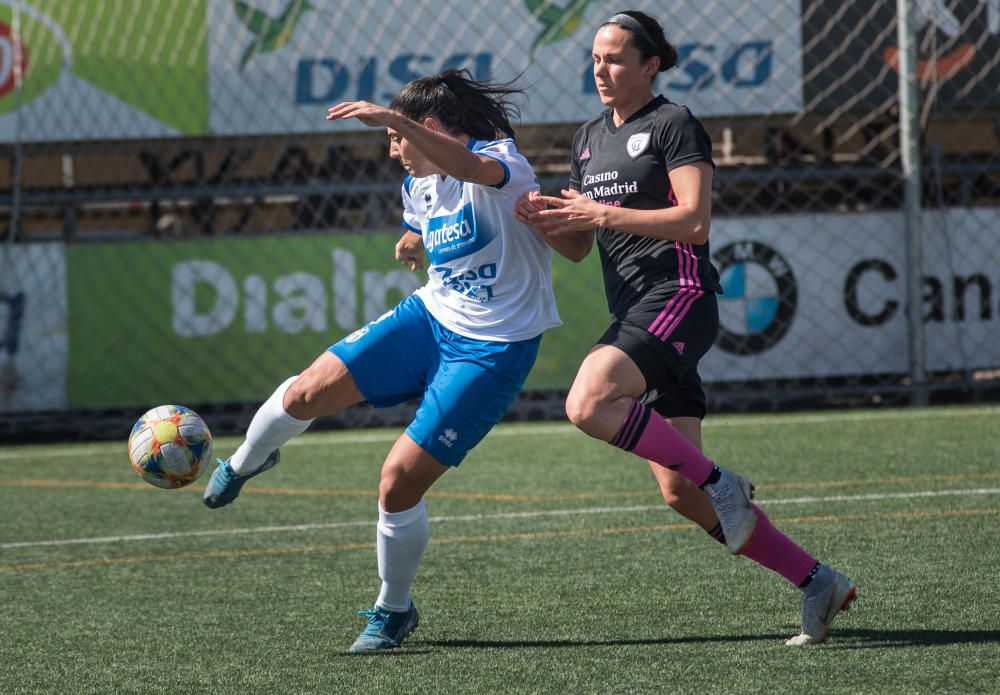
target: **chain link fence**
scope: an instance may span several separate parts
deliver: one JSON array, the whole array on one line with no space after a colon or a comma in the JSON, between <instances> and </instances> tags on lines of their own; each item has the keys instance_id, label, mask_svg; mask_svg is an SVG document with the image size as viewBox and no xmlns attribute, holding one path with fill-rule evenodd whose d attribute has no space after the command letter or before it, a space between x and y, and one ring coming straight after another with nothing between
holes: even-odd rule
<instances>
[{"instance_id":1,"label":"chain link fence","mask_svg":"<svg viewBox=\"0 0 1000 695\"><path fill-rule=\"evenodd\" d=\"M385 132L324 120L328 105L362 98L385 104L408 80L449 67L468 67L477 78L517 82L526 89L517 138L548 193L566 186L574 130L601 110L590 68L590 43L597 26L623 6L595 0L526 0L506 3L380 0L354 4L337 0L90 0L0 0L0 301L0 437L54 431L93 436L96 419L126 422L156 403L179 402L211 413L218 430L239 428L276 383L305 366L324 347L382 312L425 280L393 262L393 244L399 233L402 169L389 158ZM700 117L712 136L716 165L712 251L723 280L722 332L702 367L713 408L759 408L993 398L1000 381L1000 89L1000 0L706 0L698 3L637 0L630 5L658 18L679 50L679 67L660 75L654 88ZM564 326L549 332L515 416L557 418L576 367L608 320L595 253L580 265L555 260L555 284ZM351 426L379 421L370 409L354 409L332 424ZM897 20L898 4L909 14L910 41Z\"/></svg>"}]
</instances>

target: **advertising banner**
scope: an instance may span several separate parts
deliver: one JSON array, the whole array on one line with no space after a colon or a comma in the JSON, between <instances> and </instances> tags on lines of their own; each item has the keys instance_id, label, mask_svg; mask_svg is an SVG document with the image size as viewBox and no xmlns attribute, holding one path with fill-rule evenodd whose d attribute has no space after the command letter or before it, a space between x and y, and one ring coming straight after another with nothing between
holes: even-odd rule
<instances>
[{"instance_id":1,"label":"advertising banner","mask_svg":"<svg viewBox=\"0 0 1000 695\"><path fill-rule=\"evenodd\" d=\"M124 3L101 0L70 2L61 0L0 0L0 142L138 138L206 134L208 126L208 107L205 32L205 0L152 0ZM15 90L15 65L21 67L22 87Z\"/></svg>"},{"instance_id":2,"label":"advertising banner","mask_svg":"<svg viewBox=\"0 0 1000 695\"><path fill-rule=\"evenodd\" d=\"M528 88L529 100L520 114L522 123L584 122L602 110L592 76L591 47L594 31L609 17L609 4L586 0L560 3L531 1L486 4L462 3L460 11L442 11L447 3L434 2L401 4L392 0L376 0L362 4L292 0L255 0L249 4L227 0L208 0L211 131L221 134L311 132L324 129L327 108L340 101L365 100L386 104L408 81L450 67L468 67L477 79L513 79ZM679 67L661 75L653 87L700 116L770 113L797 110L801 105L799 11L796 3L713 0L693 11L688 5L639 0L630 6L657 16L680 51ZM356 129L362 125L349 121L332 127Z\"/></svg>"},{"instance_id":3,"label":"advertising banner","mask_svg":"<svg viewBox=\"0 0 1000 695\"><path fill-rule=\"evenodd\" d=\"M910 365L907 336L905 242L902 214L888 212L833 215L799 215L719 220L712 223L713 259L721 274L725 293L720 298L721 334L717 345L704 360L702 374L707 381L889 374L907 374ZM921 275L926 369L934 371L1000 367L1000 309L996 301L1000 275L993 257L980 251L1000 246L1000 211L994 208L954 208L939 212L925 212L923 219L924 271Z\"/></svg>"},{"instance_id":4,"label":"advertising banner","mask_svg":"<svg viewBox=\"0 0 1000 695\"><path fill-rule=\"evenodd\" d=\"M62 410L66 408L67 363L68 357L66 271L64 248L61 244L45 244L9 245L0 244L0 412L28 412Z\"/></svg>"},{"instance_id":5,"label":"advertising banner","mask_svg":"<svg viewBox=\"0 0 1000 695\"><path fill-rule=\"evenodd\" d=\"M234 402L259 400L281 380L307 366L325 347L381 314L426 280L425 273L406 270L392 258L396 232L353 234L74 246L68 250L70 351L68 381L69 408L93 408L177 402ZM901 214L891 212L835 215L794 215L716 220L712 232L713 258L726 292L719 298L721 327L718 343L701 364L705 382L905 374L909 367L906 315L905 243ZM927 370L936 371L1000 367L999 274L989 255L976 250L1000 246L1000 211L988 208L956 208L924 215L923 307ZM526 389L568 388L580 362L607 325L608 318L597 252L578 265L556 256L553 275L563 325L547 332ZM19 311L41 285L22 285L25 299L6 289L0 310L7 360L27 343L48 352L53 374L36 377L46 385L45 408L62 403L60 360L65 361L65 307L49 297L50 289L60 296L59 273L45 279L44 312ZM18 263L61 267L61 247L43 246Z\"/></svg>"},{"instance_id":6,"label":"advertising banner","mask_svg":"<svg viewBox=\"0 0 1000 695\"><path fill-rule=\"evenodd\" d=\"M97 407L141 404L239 401L257 399L276 383L306 367L326 346L359 326L368 317L376 316L418 285L418 277L394 266L392 251L396 235L384 235L377 239L347 235L335 237L293 237L89 245L69 249L70 325L73 343L69 367L69 407Z\"/></svg>"},{"instance_id":7,"label":"advertising banner","mask_svg":"<svg viewBox=\"0 0 1000 695\"><path fill-rule=\"evenodd\" d=\"M147 0L125 3L108 0L0 0L0 142L62 141L186 136L297 133L364 128L356 122L327 124L326 108L343 100L368 100L385 104L410 80L451 67L467 67L477 78L502 81L516 79L530 94L521 114L521 123L584 122L601 110L593 80L590 55L593 33L611 11L606 3L578 0L559 3L524 0L508 3L374 0L363 4L331 0ZM632 5L659 18L679 50L679 66L659 76L653 88L702 117L725 114L747 115L799 110L801 103L799 8L792 3L713 0L697 8L639 0ZM14 75L18 68L22 76L20 90Z\"/></svg>"},{"instance_id":8,"label":"advertising banner","mask_svg":"<svg viewBox=\"0 0 1000 695\"><path fill-rule=\"evenodd\" d=\"M168 403L236 402L260 400L279 382L303 369L328 346L386 311L426 281L426 273L406 270L392 256L398 232L360 235L291 236L162 243L136 243L75 246L69 252L70 324L73 347L69 362L69 407L90 408ZM547 333L528 388L551 388L568 386L578 364L602 329L605 315L597 254L582 265L558 263L554 275L566 325Z\"/></svg>"},{"instance_id":9,"label":"advertising banner","mask_svg":"<svg viewBox=\"0 0 1000 695\"><path fill-rule=\"evenodd\" d=\"M405 270L392 259L396 232L74 246L68 250L70 354L68 380L68 407L91 408L178 402L233 402L258 400L281 380L307 366L324 348L387 310L425 281L425 273ZM909 367L906 315L905 247L901 214L794 215L716 220L712 232L713 258L726 292L719 297L721 328L718 343L701 364L705 382L871 375L906 374ZM989 256L976 250L1000 246L1000 211L987 208L957 208L925 214L923 306L927 370L936 371L1000 367L999 275ZM568 388L580 362L607 325L608 318L597 252L578 265L556 256L552 275L564 325L547 332L526 389ZM20 311L39 285L22 285L26 300L7 290L0 312L8 361L29 340L51 355L52 375L45 375L44 408L62 403L60 360L66 361L65 307L49 297L51 286L59 297L58 272L45 282L45 312ZM43 246L18 262L60 267L61 247Z\"/></svg>"}]
</instances>

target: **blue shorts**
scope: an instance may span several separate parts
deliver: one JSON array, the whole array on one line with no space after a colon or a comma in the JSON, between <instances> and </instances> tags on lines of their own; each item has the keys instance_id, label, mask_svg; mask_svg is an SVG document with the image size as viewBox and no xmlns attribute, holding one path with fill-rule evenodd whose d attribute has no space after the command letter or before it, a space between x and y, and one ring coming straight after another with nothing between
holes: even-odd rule
<instances>
[{"instance_id":1,"label":"blue shorts","mask_svg":"<svg viewBox=\"0 0 1000 695\"><path fill-rule=\"evenodd\" d=\"M522 387L536 359L541 336L519 342L499 342L471 339L452 332L433 318L417 295L410 295L391 311L367 324L329 348L347 367L365 399L375 407L387 407L418 398L423 399L405 433L444 466L458 466L471 449L502 419Z\"/></svg>"}]
</instances>

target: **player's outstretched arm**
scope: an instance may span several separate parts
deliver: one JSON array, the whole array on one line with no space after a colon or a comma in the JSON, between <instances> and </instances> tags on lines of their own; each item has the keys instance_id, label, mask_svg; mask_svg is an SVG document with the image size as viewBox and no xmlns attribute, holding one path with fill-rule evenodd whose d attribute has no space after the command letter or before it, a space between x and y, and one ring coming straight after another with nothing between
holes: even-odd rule
<instances>
[{"instance_id":1,"label":"player's outstretched arm","mask_svg":"<svg viewBox=\"0 0 1000 695\"><path fill-rule=\"evenodd\" d=\"M502 183L505 177L503 166L497 160L472 153L463 140L444 131L439 121L433 117L426 117L421 124L399 113L368 102L343 102L329 109L327 119L356 118L366 125L376 127L380 126L391 128L418 150L433 164L447 175L460 180L477 184L493 186Z\"/></svg>"}]
</instances>

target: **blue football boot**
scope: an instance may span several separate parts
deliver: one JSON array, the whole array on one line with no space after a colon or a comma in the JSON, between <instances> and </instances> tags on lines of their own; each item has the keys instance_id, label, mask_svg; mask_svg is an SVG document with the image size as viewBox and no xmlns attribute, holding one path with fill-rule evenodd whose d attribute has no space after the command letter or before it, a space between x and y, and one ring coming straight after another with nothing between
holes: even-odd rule
<instances>
[{"instance_id":1,"label":"blue football boot","mask_svg":"<svg viewBox=\"0 0 1000 695\"><path fill-rule=\"evenodd\" d=\"M389 611L376 605L372 610L358 611L359 614L368 616L368 623L355 642L350 648L348 652L357 653L371 652L391 649L399 647L405 638L418 627L420 617L412 600L408 610L399 612Z\"/></svg>"},{"instance_id":2,"label":"blue football boot","mask_svg":"<svg viewBox=\"0 0 1000 695\"><path fill-rule=\"evenodd\" d=\"M203 497L204 504L211 508L219 508L232 502L239 494L244 483L253 477L275 466L280 461L280 452L276 449L270 453L261 467L250 473L243 475L237 475L229 465L229 460L216 459L217 467L213 472L206 487Z\"/></svg>"}]
</instances>

